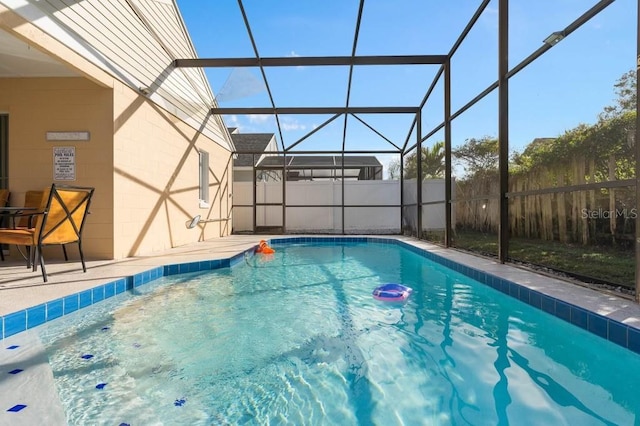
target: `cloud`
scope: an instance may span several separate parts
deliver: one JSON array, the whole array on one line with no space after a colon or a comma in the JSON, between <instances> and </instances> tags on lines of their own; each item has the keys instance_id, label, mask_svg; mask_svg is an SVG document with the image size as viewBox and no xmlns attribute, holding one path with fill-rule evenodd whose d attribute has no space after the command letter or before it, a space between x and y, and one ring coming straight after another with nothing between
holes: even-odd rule
<instances>
[{"instance_id":1,"label":"cloud","mask_svg":"<svg viewBox=\"0 0 640 426\"><path fill-rule=\"evenodd\" d=\"M267 114L251 114L247 116L251 124L264 124L269 122L272 118L272 116Z\"/></svg>"},{"instance_id":2,"label":"cloud","mask_svg":"<svg viewBox=\"0 0 640 426\"><path fill-rule=\"evenodd\" d=\"M281 126L284 131L301 130L306 130L307 126L293 119L287 119L283 118L282 120L281 118Z\"/></svg>"},{"instance_id":3,"label":"cloud","mask_svg":"<svg viewBox=\"0 0 640 426\"><path fill-rule=\"evenodd\" d=\"M229 127L234 127L241 131L242 127L239 120L237 115L226 115L228 116L224 116L224 121L226 126Z\"/></svg>"},{"instance_id":4,"label":"cloud","mask_svg":"<svg viewBox=\"0 0 640 426\"><path fill-rule=\"evenodd\" d=\"M480 17L479 21L488 29L492 31L498 29L498 22L499 12L498 7L487 6L484 12Z\"/></svg>"},{"instance_id":5,"label":"cloud","mask_svg":"<svg viewBox=\"0 0 640 426\"><path fill-rule=\"evenodd\" d=\"M286 56L290 57L300 57L301 55L292 50L289 55ZM303 69L306 67L302 66L297 66L296 69Z\"/></svg>"}]
</instances>

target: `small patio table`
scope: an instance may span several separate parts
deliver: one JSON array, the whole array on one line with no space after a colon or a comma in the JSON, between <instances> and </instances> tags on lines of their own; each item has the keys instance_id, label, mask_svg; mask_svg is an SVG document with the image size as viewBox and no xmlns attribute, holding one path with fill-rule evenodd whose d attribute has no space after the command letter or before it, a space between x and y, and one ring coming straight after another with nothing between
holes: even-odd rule
<instances>
[{"instance_id":1,"label":"small patio table","mask_svg":"<svg viewBox=\"0 0 640 426\"><path fill-rule=\"evenodd\" d=\"M38 208L34 207L21 207L5 206L0 208L0 228L4 227L5 222L5 218L10 219L10 224L12 228L15 228L15 221L16 217L30 216L34 214L38 213ZM28 257L28 253L26 256L18 247L18 250L22 256L28 263L27 268L31 265ZM4 262L4 254L3 249L4 248L0 247L0 259Z\"/></svg>"}]
</instances>

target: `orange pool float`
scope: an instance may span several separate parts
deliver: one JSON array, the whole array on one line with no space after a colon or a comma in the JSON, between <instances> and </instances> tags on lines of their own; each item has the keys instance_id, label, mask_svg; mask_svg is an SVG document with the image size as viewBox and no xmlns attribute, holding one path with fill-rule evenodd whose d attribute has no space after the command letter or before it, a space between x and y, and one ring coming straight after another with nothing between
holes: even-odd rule
<instances>
[{"instance_id":1,"label":"orange pool float","mask_svg":"<svg viewBox=\"0 0 640 426\"><path fill-rule=\"evenodd\" d=\"M261 240L257 249L256 250L257 253L270 254L276 253L275 252L275 250L268 246L267 242L265 240Z\"/></svg>"}]
</instances>

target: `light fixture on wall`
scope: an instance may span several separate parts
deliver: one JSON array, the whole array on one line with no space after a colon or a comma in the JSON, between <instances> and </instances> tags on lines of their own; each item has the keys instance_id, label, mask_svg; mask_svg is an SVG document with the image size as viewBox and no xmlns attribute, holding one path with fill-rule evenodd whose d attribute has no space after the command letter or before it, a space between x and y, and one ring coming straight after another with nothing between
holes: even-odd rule
<instances>
[{"instance_id":1,"label":"light fixture on wall","mask_svg":"<svg viewBox=\"0 0 640 426\"><path fill-rule=\"evenodd\" d=\"M556 44L562 40L565 36L563 31L558 31L554 32L542 41L546 44L552 46Z\"/></svg>"},{"instance_id":2,"label":"light fixture on wall","mask_svg":"<svg viewBox=\"0 0 640 426\"><path fill-rule=\"evenodd\" d=\"M147 96L151 93L151 89L148 87L143 86L139 87L139 92L146 96Z\"/></svg>"}]
</instances>

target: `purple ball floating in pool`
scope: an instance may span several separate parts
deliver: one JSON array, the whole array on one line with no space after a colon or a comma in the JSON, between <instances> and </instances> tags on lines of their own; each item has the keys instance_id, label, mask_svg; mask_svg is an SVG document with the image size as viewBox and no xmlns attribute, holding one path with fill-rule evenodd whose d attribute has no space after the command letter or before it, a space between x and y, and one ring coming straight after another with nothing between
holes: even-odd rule
<instances>
[{"instance_id":1,"label":"purple ball floating in pool","mask_svg":"<svg viewBox=\"0 0 640 426\"><path fill-rule=\"evenodd\" d=\"M403 301L407 299L412 292L412 288L399 284L389 283L376 287L373 291L373 297L378 300L385 301Z\"/></svg>"}]
</instances>

